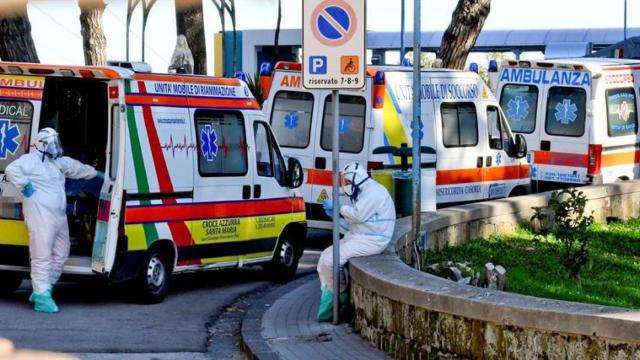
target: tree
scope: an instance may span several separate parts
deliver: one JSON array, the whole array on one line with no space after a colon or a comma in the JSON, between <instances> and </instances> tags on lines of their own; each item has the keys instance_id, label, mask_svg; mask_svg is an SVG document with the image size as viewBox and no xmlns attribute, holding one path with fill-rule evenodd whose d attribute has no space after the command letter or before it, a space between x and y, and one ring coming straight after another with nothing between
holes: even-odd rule
<instances>
[{"instance_id":1,"label":"tree","mask_svg":"<svg viewBox=\"0 0 640 360\"><path fill-rule=\"evenodd\" d=\"M80 16L81 32L83 40L83 47L85 62L86 65L106 65L106 37L104 33L103 22L103 14L106 7L104 0L79 0L78 2L81 12Z\"/></svg>"},{"instance_id":2,"label":"tree","mask_svg":"<svg viewBox=\"0 0 640 360\"><path fill-rule=\"evenodd\" d=\"M438 58L442 59L444 68L463 69L467 60L468 54L474 45L488 15L490 11L490 4L491 0L459 0L456 8L453 13L451 22L444 34L442 39L442 43L438 53Z\"/></svg>"},{"instance_id":3,"label":"tree","mask_svg":"<svg viewBox=\"0 0 640 360\"><path fill-rule=\"evenodd\" d=\"M39 61L37 53L33 39L31 35L31 25L28 17L27 8L27 0L18 0L14 1L0 1L0 59L7 61L31 62L38 63Z\"/></svg>"},{"instance_id":4,"label":"tree","mask_svg":"<svg viewBox=\"0 0 640 360\"><path fill-rule=\"evenodd\" d=\"M274 39L274 62L277 62L279 59L279 37L281 25L282 13L282 4L281 0L277 0L278 11L277 20Z\"/></svg>"},{"instance_id":5,"label":"tree","mask_svg":"<svg viewBox=\"0 0 640 360\"><path fill-rule=\"evenodd\" d=\"M203 15L202 4L202 0L176 0L175 4L176 12L176 19L177 35L182 34L186 36L188 45L192 52L194 60L194 74L207 74L206 48Z\"/></svg>"}]
</instances>

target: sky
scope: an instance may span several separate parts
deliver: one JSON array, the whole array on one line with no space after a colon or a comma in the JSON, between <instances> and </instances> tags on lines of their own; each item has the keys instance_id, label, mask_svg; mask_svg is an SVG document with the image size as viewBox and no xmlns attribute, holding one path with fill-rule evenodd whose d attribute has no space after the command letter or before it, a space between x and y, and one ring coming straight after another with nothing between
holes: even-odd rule
<instances>
[{"instance_id":1,"label":"sky","mask_svg":"<svg viewBox=\"0 0 640 360\"><path fill-rule=\"evenodd\" d=\"M491 11L483 29L543 29L623 27L624 0L492 0ZM41 62L57 64L84 64L79 19L79 11L76 0L29 0L28 11L32 27L32 33ZM147 43L146 60L156 72L164 72L168 66L176 40L174 0L158 0L150 13L147 25ZM125 59L125 24L127 0L106 0L108 4L104 14L104 25L107 38L107 59ZM274 29L276 20L276 0L236 0L238 29ZM400 0L367 0L367 28L372 31L397 31L400 26ZM422 31L445 30L458 0L422 0ZM212 66L213 34L220 30L219 18L211 0L203 0L208 58ZM282 28L301 28L301 0L283 0ZM141 60L141 7L139 6L133 16L131 27L131 60ZM640 27L640 0L628 0L628 27ZM410 31L413 27L413 0L407 0L406 29Z\"/></svg>"}]
</instances>

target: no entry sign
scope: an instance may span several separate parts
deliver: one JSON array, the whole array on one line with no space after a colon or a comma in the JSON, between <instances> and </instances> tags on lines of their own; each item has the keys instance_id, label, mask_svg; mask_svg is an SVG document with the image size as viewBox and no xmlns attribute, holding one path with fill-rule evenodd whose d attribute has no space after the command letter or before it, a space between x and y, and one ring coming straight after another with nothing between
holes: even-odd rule
<instances>
[{"instance_id":1,"label":"no entry sign","mask_svg":"<svg viewBox=\"0 0 640 360\"><path fill-rule=\"evenodd\" d=\"M310 89L362 89L365 85L365 55L366 21L365 0L303 0L303 87Z\"/></svg>"}]
</instances>

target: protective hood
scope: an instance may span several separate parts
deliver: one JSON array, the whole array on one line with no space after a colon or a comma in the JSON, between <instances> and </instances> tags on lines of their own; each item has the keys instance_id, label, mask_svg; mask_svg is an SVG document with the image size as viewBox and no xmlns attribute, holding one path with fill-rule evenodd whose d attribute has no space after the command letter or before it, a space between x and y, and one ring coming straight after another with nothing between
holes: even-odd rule
<instances>
[{"instance_id":1,"label":"protective hood","mask_svg":"<svg viewBox=\"0 0 640 360\"><path fill-rule=\"evenodd\" d=\"M345 166L343 170L342 177L343 184L342 188L344 193L349 196L352 201L356 201L361 190L361 185L370 178L369 177L364 167L357 163L352 163Z\"/></svg>"},{"instance_id":2,"label":"protective hood","mask_svg":"<svg viewBox=\"0 0 640 360\"><path fill-rule=\"evenodd\" d=\"M37 150L43 154L43 160L45 155L52 159L56 159L63 156L63 149L59 139L58 134L54 129L50 128L43 128L37 133L35 141L35 146Z\"/></svg>"}]
</instances>

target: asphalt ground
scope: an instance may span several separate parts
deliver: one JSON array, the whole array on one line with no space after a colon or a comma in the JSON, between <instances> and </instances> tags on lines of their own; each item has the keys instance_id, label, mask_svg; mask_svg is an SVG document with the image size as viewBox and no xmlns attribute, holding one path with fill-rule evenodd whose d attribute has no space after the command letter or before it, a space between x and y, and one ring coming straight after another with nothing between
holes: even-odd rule
<instances>
[{"instance_id":1,"label":"asphalt ground","mask_svg":"<svg viewBox=\"0 0 640 360\"><path fill-rule=\"evenodd\" d=\"M207 350L228 353L225 358L242 358L234 339L217 347L211 347L217 337L215 332L210 331L219 319L224 319L229 307L241 298L262 290L277 286L259 266L245 269L223 270L173 276L169 295L162 304L144 305L134 302L125 288L109 288L98 282L87 280L60 283L56 288L54 296L61 310L58 314L51 315L35 312L27 300L31 290L29 281L24 281L19 291L9 298L0 299L0 336L9 339L20 349L46 350L76 354L82 359L140 359L219 358ZM306 244L307 250L299 268L299 274L313 272L321 249L330 243L330 232L311 232ZM239 321L228 326L239 328Z\"/></svg>"}]
</instances>

